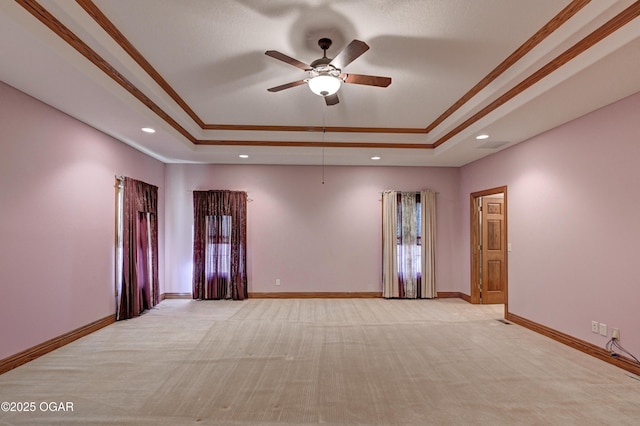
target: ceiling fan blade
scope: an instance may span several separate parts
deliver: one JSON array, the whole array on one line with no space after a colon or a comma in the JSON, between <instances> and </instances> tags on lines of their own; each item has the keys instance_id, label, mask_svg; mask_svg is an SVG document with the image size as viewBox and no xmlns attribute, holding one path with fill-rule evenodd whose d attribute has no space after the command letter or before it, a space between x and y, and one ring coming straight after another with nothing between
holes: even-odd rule
<instances>
[{"instance_id":1,"label":"ceiling fan blade","mask_svg":"<svg viewBox=\"0 0 640 426\"><path fill-rule=\"evenodd\" d=\"M335 105L339 103L339 99L337 93L336 94L325 96L324 98L327 106L330 106Z\"/></svg>"},{"instance_id":2,"label":"ceiling fan blade","mask_svg":"<svg viewBox=\"0 0 640 426\"><path fill-rule=\"evenodd\" d=\"M296 81L285 84L267 89L270 92L277 92L286 89L298 86L306 83L306 81L304 80L298 80L300 81Z\"/></svg>"},{"instance_id":3,"label":"ceiling fan blade","mask_svg":"<svg viewBox=\"0 0 640 426\"><path fill-rule=\"evenodd\" d=\"M270 50L265 52L266 55L274 58L304 70L310 70L311 66L303 63L280 52L274 50Z\"/></svg>"},{"instance_id":4,"label":"ceiling fan blade","mask_svg":"<svg viewBox=\"0 0 640 426\"><path fill-rule=\"evenodd\" d=\"M331 62L331 66L332 65L339 69L342 69L361 55L368 50L369 50L369 46L365 42L358 40L354 39L351 43L344 48Z\"/></svg>"},{"instance_id":5,"label":"ceiling fan blade","mask_svg":"<svg viewBox=\"0 0 640 426\"><path fill-rule=\"evenodd\" d=\"M343 74L339 77L342 78L345 83L367 85L371 86L386 87L390 85L392 81L389 77L372 76L357 74Z\"/></svg>"}]
</instances>

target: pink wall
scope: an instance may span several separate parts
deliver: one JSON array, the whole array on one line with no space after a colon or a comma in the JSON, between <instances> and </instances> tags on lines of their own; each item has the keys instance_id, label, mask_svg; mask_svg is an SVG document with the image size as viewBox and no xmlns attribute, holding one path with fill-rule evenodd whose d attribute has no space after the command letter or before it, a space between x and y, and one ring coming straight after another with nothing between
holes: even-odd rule
<instances>
[{"instance_id":1,"label":"pink wall","mask_svg":"<svg viewBox=\"0 0 640 426\"><path fill-rule=\"evenodd\" d=\"M514 250L509 253L509 308L510 312L602 347L608 339L591 332L591 320L608 324L610 338L612 327L620 328L622 345L637 355L640 351L640 275L638 271L640 251L640 93L630 97L492 156L461 168L459 207L462 219L461 265L465 277L469 277L469 193L501 185L508 185L508 238ZM468 278L464 292L469 293Z\"/></svg>"},{"instance_id":2,"label":"pink wall","mask_svg":"<svg viewBox=\"0 0 640 426\"><path fill-rule=\"evenodd\" d=\"M164 209L164 164L149 157L0 82L0 239L0 359L14 354L114 313L114 230L115 202L114 175L125 175L159 186L159 209ZM159 216L159 244L163 245L164 219L162 212Z\"/></svg>"},{"instance_id":3,"label":"pink wall","mask_svg":"<svg viewBox=\"0 0 640 426\"><path fill-rule=\"evenodd\" d=\"M438 290L449 291L458 278L458 269L453 263L458 216L458 168L358 167L326 167L325 184L321 183L321 168L316 166L237 166L168 164L166 168L166 292L191 293L192 231L193 219L192 190L225 189L248 191L251 201L248 205L248 260L249 292L381 292L381 193L384 189L415 190L430 188L437 191L438 239L437 272ZM274 285L276 278L281 280L281 286Z\"/></svg>"}]
</instances>

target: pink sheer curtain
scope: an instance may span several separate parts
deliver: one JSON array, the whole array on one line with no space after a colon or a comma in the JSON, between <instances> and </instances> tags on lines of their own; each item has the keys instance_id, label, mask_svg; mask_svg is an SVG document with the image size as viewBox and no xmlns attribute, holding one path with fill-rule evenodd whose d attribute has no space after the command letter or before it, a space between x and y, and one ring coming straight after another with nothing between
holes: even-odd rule
<instances>
[{"instance_id":1,"label":"pink sheer curtain","mask_svg":"<svg viewBox=\"0 0 640 426\"><path fill-rule=\"evenodd\" d=\"M194 191L194 246L193 299L232 299L241 300L247 298L246 247L246 220L247 192L222 190L224 191Z\"/></svg>"},{"instance_id":2,"label":"pink sheer curtain","mask_svg":"<svg viewBox=\"0 0 640 426\"><path fill-rule=\"evenodd\" d=\"M117 319L121 320L138 316L146 309L153 307L159 302L158 263L157 204L157 187L140 181L125 177L123 192L123 238L122 242L123 256L121 287L119 291Z\"/></svg>"}]
</instances>

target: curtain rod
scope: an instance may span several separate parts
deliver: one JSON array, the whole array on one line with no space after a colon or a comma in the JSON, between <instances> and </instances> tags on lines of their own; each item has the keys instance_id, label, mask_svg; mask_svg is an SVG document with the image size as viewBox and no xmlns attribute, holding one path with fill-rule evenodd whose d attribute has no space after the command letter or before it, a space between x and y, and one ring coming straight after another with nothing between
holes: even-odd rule
<instances>
[{"instance_id":1,"label":"curtain rod","mask_svg":"<svg viewBox=\"0 0 640 426\"><path fill-rule=\"evenodd\" d=\"M401 192L418 193L422 191L428 191L432 192L437 195L441 193L438 192L429 190L408 191L407 191L389 190L385 190L380 192L381 195L385 193L386 192L390 191Z\"/></svg>"},{"instance_id":2,"label":"curtain rod","mask_svg":"<svg viewBox=\"0 0 640 426\"><path fill-rule=\"evenodd\" d=\"M236 190L229 190L227 191L236 192L243 192L246 194L247 198L247 202L249 202L249 203L254 201L253 199L249 198L250 191ZM203 192L207 192L220 191L218 190L206 190L195 189L191 190L186 190L186 192L191 194L195 191Z\"/></svg>"}]
</instances>

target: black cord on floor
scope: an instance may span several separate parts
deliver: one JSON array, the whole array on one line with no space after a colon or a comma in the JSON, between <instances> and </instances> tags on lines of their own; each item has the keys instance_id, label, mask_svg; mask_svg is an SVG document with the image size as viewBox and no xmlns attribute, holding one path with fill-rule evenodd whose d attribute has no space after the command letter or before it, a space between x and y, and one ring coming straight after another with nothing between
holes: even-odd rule
<instances>
[{"instance_id":1,"label":"black cord on floor","mask_svg":"<svg viewBox=\"0 0 640 426\"><path fill-rule=\"evenodd\" d=\"M620 343L618 339L611 338L606 344L605 347L611 354L613 356L617 356L621 353L626 355L632 358L636 363L640 364L640 360L624 348Z\"/></svg>"}]
</instances>

